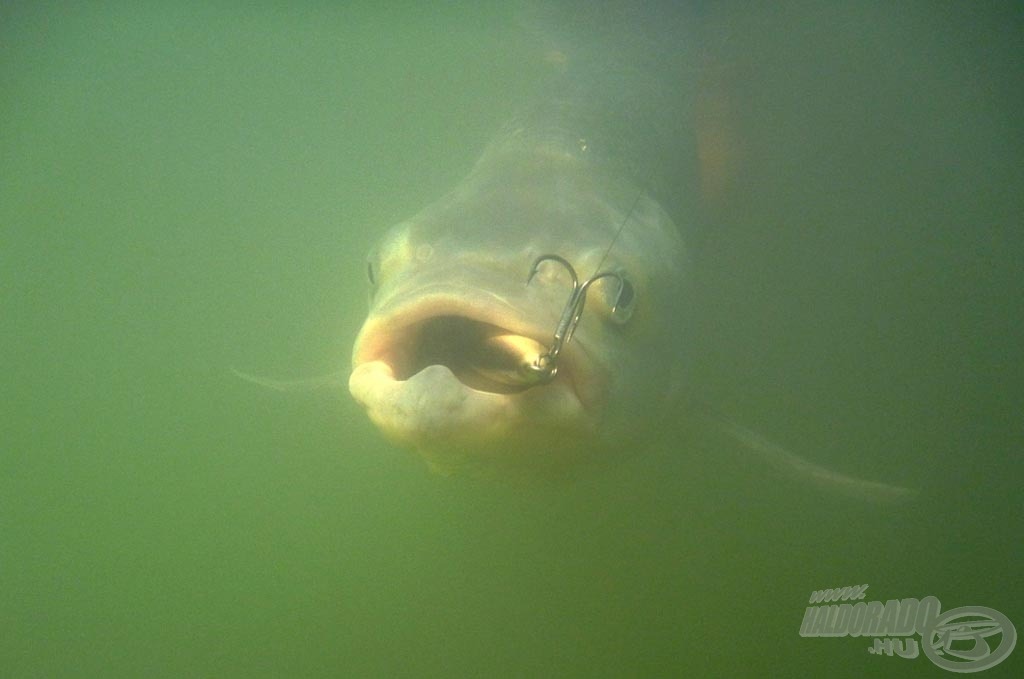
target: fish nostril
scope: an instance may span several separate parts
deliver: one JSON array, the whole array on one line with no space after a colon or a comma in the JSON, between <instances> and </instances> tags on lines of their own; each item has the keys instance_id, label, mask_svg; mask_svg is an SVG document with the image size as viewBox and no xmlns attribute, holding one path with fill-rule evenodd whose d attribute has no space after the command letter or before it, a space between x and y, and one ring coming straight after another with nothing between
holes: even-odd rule
<instances>
[{"instance_id":1,"label":"fish nostril","mask_svg":"<svg viewBox=\"0 0 1024 679\"><path fill-rule=\"evenodd\" d=\"M433 257L434 251L433 247L428 244L421 244L416 250L416 259L422 263L428 262Z\"/></svg>"}]
</instances>

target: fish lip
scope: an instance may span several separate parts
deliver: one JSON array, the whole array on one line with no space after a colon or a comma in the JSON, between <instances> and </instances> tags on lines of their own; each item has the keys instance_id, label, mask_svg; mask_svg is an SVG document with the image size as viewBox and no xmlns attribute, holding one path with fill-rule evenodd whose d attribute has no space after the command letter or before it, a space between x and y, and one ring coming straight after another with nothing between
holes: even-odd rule
<instances>
[{"instance_id":1,"label":"fish lip","mask_svg":"<svg viewBox=\"0 0 1024 679\"><path fill-rule=\"evenodd\" d=\"M402 302L381 304L367 319L355 343L348 390L383 434L394 443L416 449L434 469L448 473L470 466L541 460L540 466L562 464L586 449L599 422L593 409L600 402L587 400L587 389L599 397L602 380L590 372L598 368L578 343L560 353L559 370L551 381L528 388L508 390L477 389L469 385L444 362L421 363L417 355L418 327L437 317L454 316L542 342L550 331L525 319L520 309L506 299L485 290L432 286L418 289L415 295L404 294Z\"/></svg>"},{"instance_id":2,"label":"fish lip","mask_svg":"<svg viewBox=\"0 0 1024 679\"><path fill-rule=\"evenodd\" d=\"M450 316L496 327L511 334L529 338L544 346L549 346L553 336L554 322L544 327L526 320L522 309L501 296L481 288L460 288L447 285L428 285L401 295L405 301L388 303L372 314L360 331L353 349L352 366L354 370L365 364L379 361L388 365L392 372L392 379L403 381L394 376L396 363L411 330L432 319ZM568 387L579 401L584 401L577 379L586 359L585 352L578 343L564 345L559 357L558 373L550 384L536 386L531 389L540 389L557 384ZM464 388L475 394L493 396L495 392L477 389L463 383ZM501 395L517 396L513 393Z\"/></svg>"}]
</instances>

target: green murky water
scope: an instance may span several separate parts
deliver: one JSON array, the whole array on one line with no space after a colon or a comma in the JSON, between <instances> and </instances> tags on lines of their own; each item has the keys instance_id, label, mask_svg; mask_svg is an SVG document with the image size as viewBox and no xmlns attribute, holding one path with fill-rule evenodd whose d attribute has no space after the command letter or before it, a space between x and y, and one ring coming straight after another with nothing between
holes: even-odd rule
<instances>
[{"instance_id":1,"label":"green murky water","mask_svg":"<svg viewBox=\"0 0 1024 679\"><path fill-rule=\"evenodd\" d=\"M456 182L543 67L518 40L512 10L469 8L389 10L320 4L173 8L167 3L112 3L87 9L22 3L0 9L0 344L5 376L0 418L0 674L7 676L786 676L941 675L930 661L870 655L866 638L802 638L798 633L811 590L868 583L868 601L937 596L945 609L971 605L994 607L1023 629L1021 453L1024 442L1021 291L1024 196L1020 10L971 3L832 10L778 7L766 15L710 11L706 32L728 118L734 170L699 257L694 390L750 426L817 461L841 470L922 488L921 500L903 508L878 508L821 495L748 462L713 433L692 426L659 447L561 484L485 483L431 476L416 460L382 442L348 394L264 392L231 376L229 366L275 376L316 375L343 368L365 309L364 255L382 228L412 213ZM987 676L1019 674L1020 648Z\"/></svg>"}]
</instances>

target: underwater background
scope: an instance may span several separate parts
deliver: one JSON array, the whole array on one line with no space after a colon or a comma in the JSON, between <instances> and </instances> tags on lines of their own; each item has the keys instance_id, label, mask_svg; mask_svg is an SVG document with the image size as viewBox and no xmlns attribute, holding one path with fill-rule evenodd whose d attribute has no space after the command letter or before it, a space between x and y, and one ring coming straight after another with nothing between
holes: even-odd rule
<instances>
[{"instance_id":1,"label":"underwater background","mask_svg":"<svg viewBox=\"0 0 1024 679\"><path fill-rule=\"evenodd\" d=\"M707 426L666 421L661 443L549 483L445 478L383 440L346 392L277 393L237 379L230 368L286 379L343 371L366 308L365 255L382 231L452 188L548 66L522 34L515 9L498 4L214 3L11 3L0 8L0 352L4 368L0 421L0 674L6 677L357 676L940 676L931 661L870 654L868 638L801 638L800 628L811 591L868 583L867 600L938 597L944 609L985 605L1024 629L1022 453L1024 449L1024 14L1019 3L779 3L760 10L708 5L701 14L702 61L695 66L727 170L713 186L694 263L695 326L679 330L693 359L691 393L790 450L844 473L921 489L914 503L879 507L822 492L765 467ZM983 676L1021 676L1020 648Z\"/></svg>"}]
</instances>

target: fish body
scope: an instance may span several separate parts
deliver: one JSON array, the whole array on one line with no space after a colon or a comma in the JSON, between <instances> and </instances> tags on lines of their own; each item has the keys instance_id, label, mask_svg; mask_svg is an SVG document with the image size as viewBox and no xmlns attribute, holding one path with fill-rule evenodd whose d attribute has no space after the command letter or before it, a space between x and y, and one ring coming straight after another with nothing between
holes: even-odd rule
<instances>
[{"instance_id":1,"label":"fish body","mask_svg":"<svg viewBox=\"0 0 1024 679\"><path fill-rule=\"evenodd\" d=\"M366 266L371 287L371 310L354 346L350 391L385 435L418 451L444 470L484 460L494 463L560 464L597 451L638 444L683 384L681 348L674 333L684 310L687 256L679 228L665 210L628 176L617 175L603 159L593 159L581 135L539 136L511 127L490 145L466 179L449 194L390 230L372 253ZM577 329L559 357L558 374L544 384L520 384L501 367L502 359L530 363L548 347L574 283L565 269L544 262L527 283L532 262L550 252L565 258L581 276L613 271L619 278L602 279L592 285Z\"/></svg>"},{"instance_id":2,"label":"fish body","mask_svg":"<svg viewBox=\"0 0 1024 679\"><path fill-rule=\"evenodd\" d=\"M691 111L694 80L690 15L675 8L658 16L638 12L631 2L596 8L587 3L532 6L528 32L549 71L535 93L513 112L463 181L447 194L386 233L368 257L370 311L353 348L350 392L386 436L418 451L439 470L513 465L539 469L639 448L661 419L671 414L685 385L686 342L681 336L688 301L689 256L683 235L692 222L696 159ZM531 279L531 267L544 255L556 255L574 269L581 284L594 275L612 273L589 287L578 325L558 356L556 374L549 380L531 381L522 370L550 350L575 282L566 268L548 260L539 264Z\"/></svg>"},{"instance_id":3,"label":"fish body","mask_svg":"<svg viewBox=\"0 0 1024 679\"><path fill-rule=\"evenodd\" d=\"M688 17L666 9L661 21L636 20L628 11L617 23L591 9L577 34L612 36L607 50L576 39L577 51L548 50L554 73L534 98L513 115L460 184L414 216L389 229L366 261L371 309L353 347L349 391L387 438L418 452L438 471L525 469L530 473L574 466L586 459L628 455L645 447L652 434L672 430L676 421L693 416L710 423L738 447L788 475L841 495L884 502L911 498L916 491L835 473L786 450L695 399L688 381L691 255L685 237L699 233L699 191L723 186L723 166L721 116L710 121L714 134L698 145L694 112L707 109L695 94L699 80ZM562 348L553 377L534 381L529 372L557 345L556 332L573 307L568 302L576 284L570 270L583 282L610 273L591 284L575 332ZM713 182L701 182L697 160L712 165ZM599 24L616 27L602 33Z\"/></svg>"}]
</instances>

